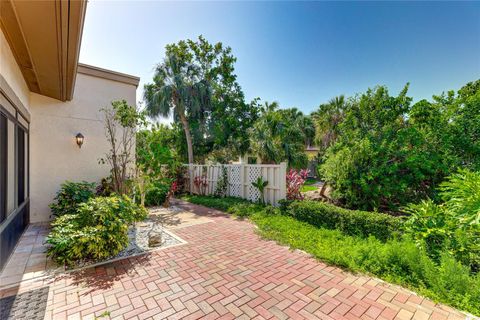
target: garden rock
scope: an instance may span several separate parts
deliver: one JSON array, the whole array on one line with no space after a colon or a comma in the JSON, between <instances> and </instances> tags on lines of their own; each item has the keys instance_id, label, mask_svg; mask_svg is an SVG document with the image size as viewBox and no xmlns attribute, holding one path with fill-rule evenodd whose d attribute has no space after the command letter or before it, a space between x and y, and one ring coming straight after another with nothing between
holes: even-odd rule
<instances>
[{"instance_id":1,"label":"garden rock","mask_svg":"<svg viewBox=\"0 0 480 320\"><path fill-rule=\"evenodd\" d=\"M149 241L148 243L149 247L157 247L162 245L163 241L162 234L160 233L154 233L149 235Z\"/></svg>"}]
</instances>

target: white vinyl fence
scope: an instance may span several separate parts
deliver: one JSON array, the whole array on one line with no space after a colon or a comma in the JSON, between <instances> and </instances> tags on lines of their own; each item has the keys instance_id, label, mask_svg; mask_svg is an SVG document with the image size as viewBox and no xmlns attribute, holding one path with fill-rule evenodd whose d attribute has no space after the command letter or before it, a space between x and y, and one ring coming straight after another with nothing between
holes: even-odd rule
<instances>
[{"instance_id":1,"label":"white vinyl fence","mask_svg":"<svg viewBox=\"0 0 480 320\"><path fill-rule=\"evenodd\" d=\"M264 191L264 201L273 205L278 205L278 201L286 198L286 163L283 162L277 165L257 164L237 164L199 165L193 164L189 165L185 165L188 169L188 181L189 191L194 194L214 195L217 189L217 183L221 180L223 175L222 171L226 168L227 184L226 196L243 198L253 202L258 201L261 197L260 193L257 188L252 185L252 182L256 182L258 177L262 176L268 183ZM203 188L197 186L194 182L196 177L205 179L207 183Z\"/></svg>"}]
</instances>

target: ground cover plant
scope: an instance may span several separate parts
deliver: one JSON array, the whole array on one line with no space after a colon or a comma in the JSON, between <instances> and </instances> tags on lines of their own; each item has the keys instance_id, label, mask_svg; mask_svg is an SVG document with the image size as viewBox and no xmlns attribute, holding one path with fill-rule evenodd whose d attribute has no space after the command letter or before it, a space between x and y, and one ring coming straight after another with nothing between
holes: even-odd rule
<instances>
[{"instance_id":1,"label":"ground cover plant","mask_svg":"<svg viewBox=\"0 0 480 320\"><path fill-rule=\"evenodd\" d=\"M480 277L470 272L469 268L463 265L447 252L443 253L438 261L431 258L423 248L416 245L414 241L405 236L401 238L397 237L392 237L388 239L379 239L372 235L366 237L346 234L340 230L320 227L299 220L286 214L282 214L280 209L250 203L246 200L235 198L221 198L193 195L182 196L184 200L225 211L241 217L247 216L257 225L262 236L288 246L306 251L318 259L354 272L364 272L378 277L390 282L399 284L416 291L425 296L475 314L480 314ZM377 223L384 223L378 219Z\"/></svg>"}]
</instances>

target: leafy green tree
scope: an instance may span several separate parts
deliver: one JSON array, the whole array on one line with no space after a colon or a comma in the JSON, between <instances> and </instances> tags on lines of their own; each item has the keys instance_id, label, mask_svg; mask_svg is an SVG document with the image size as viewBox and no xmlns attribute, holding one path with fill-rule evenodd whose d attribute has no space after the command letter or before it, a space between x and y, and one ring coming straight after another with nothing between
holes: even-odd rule
<instances>
[{"instance_id":1,"label":"leafy green tree","mask_svg":"<svg viewBox=\"0 0 480 320\"><path fill-rule=\"evenodd\" d=\"M444 176L446 169L443 165L441 155L435 149L431 149L427 140L420 130L408 124L407 115L410 110L411 99L407 95L408 84L397 97L391 96L385 87L370 89L356 99L352 99L337 130L338 135L336 143L328 148L321 169L324 178L334 189L333 196L339 201L344 203L348 206L364 209L396 210L409 202L414 202L433 194L434 189Z\"/></svg>"},{"instance_id":2,"label":"leafy green tree","mask_svg":"<svg viewBox=\"0 0 480 320\"><path fill-rule=\"evenodd\" d=\"M195 154L198 161L204 161L210 152L228 147L233 153L244 154L249 149L249 141L245 133L257 118L258 112L255 101L248 104L244 102L244 96L234 71L235 58L230 47L225 47L221 42L213 44L209 43L204 37L200 36L196 41L190 40L182 41L166 46L166 60L158 66L154 78L153 84L145 85L145 97L147 108L151 116L168 116L173 110L174 122L181 122L185 135L185 143L187 147L188 161L193 162ZM178 145L183 144L183 138L177 139ZM183 147L179 146L179 152L183 151Z\"/></svg>"}]
</instances>

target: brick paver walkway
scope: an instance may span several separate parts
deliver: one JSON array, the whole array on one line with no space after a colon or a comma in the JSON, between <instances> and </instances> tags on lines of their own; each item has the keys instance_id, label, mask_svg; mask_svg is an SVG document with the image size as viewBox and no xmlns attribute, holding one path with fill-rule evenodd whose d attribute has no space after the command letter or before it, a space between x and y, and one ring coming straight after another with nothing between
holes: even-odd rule
<instances>
[{"instance_id":1,"label":"brick paver walkway","mask_svg":"<svg viewBox=\"0 0 480 320\"><path fill-rule=\"evenodd\" d=\"M46 313L46 319L91 319L95 317L125 319L361 319L464 319L465 315L445 306L437 305L405 290L365 276L356 276L318 262L301 252L292 252L287 248L259 238L255 233L255 227L248 222L235 220L216 211L192 205L181 205L209 218L204 223L175 227L174 232L189 243L183 245L153 252L147 255L122 260L114 263L56 277L52 279L38 280L0 291L0 297L27 291L33 288L50 286Z\"/></svg>"}]
</instances>

